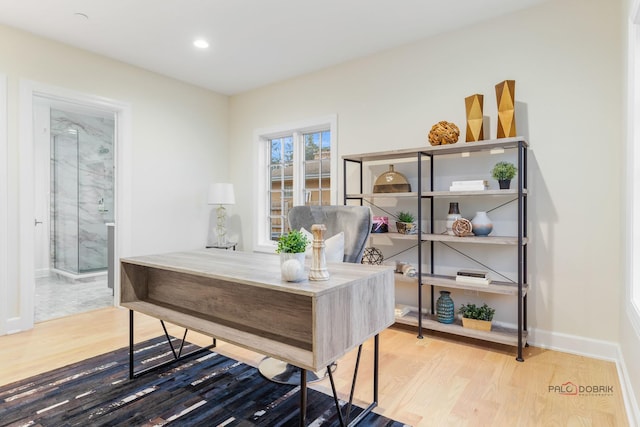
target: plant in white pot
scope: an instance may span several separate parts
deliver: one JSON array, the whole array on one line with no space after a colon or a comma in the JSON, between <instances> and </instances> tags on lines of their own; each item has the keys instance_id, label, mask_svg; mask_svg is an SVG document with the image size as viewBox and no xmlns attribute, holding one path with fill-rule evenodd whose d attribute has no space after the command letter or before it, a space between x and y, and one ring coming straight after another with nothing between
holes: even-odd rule
<instances>
[{"instance_id":1,"label":"plant in white pot","mask_svg":"<svg viewBox=\"0 0 640 427\"><path fill-rule=\"evenodd\" d=\"M403 211L397 212L396 219L397 217L396 225L398 233L405 234L417 234L417 228L414 215L409 212Z\"/></svg>"},{"instance_id":2,"label":"plant in white pot","mask_svg":"<svg viewBox=\"0 0 640 427\"><path fill-rule=\"evenodd\" d=\"M495 309L490 307L485 303L481 306L477 306L474 304L463 304L458 311L462 316L463 327L480 330L490 331L492 323L491 322L495 313Z\"/></svg>"},{"instance_id":3,"label":"plant in white pot","mask_svg":"<svg viewBox=\"0 0 640 427\"><path fill-rule=\"evenodd\" d=\"M305 270L304 266L305 258L305 251L309 242L306 236L300 230L292 230L288 233L284 234L279 238L276 250L276 253L280 254L281 275L283 280L294 282L305 279Z\"/></svg>"},{"instance_id":4,"label":"plant in white pot","mask_svg":"<svg viewBox=\"0 0 640 427\"><path fill-rule=\"evenodd\" d=\"M514 164L504 161L499 161L494 167L491 172L493 178L499 181L499 189L510 189L510 182L514 177L516 175L517 169Z\"/></svg>"}]
</instances>

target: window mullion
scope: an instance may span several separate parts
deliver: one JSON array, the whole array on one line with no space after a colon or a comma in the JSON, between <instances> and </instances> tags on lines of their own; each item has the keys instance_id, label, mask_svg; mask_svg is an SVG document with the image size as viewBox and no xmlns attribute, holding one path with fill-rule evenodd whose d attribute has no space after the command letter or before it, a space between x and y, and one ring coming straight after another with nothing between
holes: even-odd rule
<instances>
[{"instance_id":1,"label":"window mullion","mask_svg":"<svg viewBox=\"0 0 640 427\"><path fill-rule=\"evenodd\" d=\"M301 132L294 132L293 135L294 150L293 163L294 163L293 170L293 197L294 205L304 205L304 170L304 145L302 141L303 137Z\"/></svg>"}]
</instances>

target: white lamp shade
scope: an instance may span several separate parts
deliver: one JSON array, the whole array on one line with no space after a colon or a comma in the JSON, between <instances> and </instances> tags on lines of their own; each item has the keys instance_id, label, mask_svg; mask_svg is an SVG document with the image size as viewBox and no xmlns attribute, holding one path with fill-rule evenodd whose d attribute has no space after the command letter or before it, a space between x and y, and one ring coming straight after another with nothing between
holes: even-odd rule
<instances>
[{"instance_id":1,"label":"white lamp shade","mask_svg":"<svg viewBox=\"0 0 640 427\"><path fill-rule=\"evenodd\" d=\"M235 198L234 193L233 184L229 183L212 183L209 188L208 197L208 204L227 205L231 205L235 204Z\"/></svg>"}]
</instances>

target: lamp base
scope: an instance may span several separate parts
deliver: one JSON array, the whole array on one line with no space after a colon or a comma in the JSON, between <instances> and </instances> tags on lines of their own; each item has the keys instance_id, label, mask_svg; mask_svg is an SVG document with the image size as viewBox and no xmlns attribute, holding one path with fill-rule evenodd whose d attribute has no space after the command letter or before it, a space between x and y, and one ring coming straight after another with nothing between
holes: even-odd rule
<instances>
[{"instance_id":1,"label":"lamp base","mask_svg":"<svg viewBox=\"0 0 640 427\"><path fill-rule=\"evenodd\" d=\"M227 241L226 224L226 210L223 205L219 205L219 206L216 210L217 217L216 232L218 246L222 246L226 245Z\"/></svg>"}]
</instances>

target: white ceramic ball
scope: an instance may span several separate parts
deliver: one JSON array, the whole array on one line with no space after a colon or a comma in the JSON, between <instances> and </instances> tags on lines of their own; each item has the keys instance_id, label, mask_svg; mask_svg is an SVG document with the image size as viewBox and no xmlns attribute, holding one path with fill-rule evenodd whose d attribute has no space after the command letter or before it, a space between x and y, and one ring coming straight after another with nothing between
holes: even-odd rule
<instances>
[{"instance_id":1,"label":"white ceramic ball","mask_svg":"<svg viewBox=\"0 0 640 427\"><path fill-rule=\"evenodd\" d=\"M281 273L284 280L293 282L301 280L304 278L304 265L300 263L297 259L290 259L283 262L281 266Z\"/></svg>"}]
</instances>

